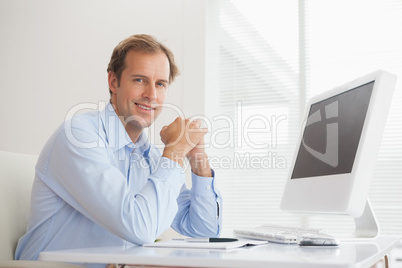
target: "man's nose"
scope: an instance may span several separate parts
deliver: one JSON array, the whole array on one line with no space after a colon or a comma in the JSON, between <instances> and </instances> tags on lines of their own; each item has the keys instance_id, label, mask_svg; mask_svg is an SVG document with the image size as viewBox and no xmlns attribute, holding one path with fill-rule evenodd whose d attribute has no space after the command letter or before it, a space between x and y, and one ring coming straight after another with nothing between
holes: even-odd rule
<instances>
[{"instance_id":1,"label":"man's nose","mask_svg":"<svg viewBox=\"0 0 402 268\"><path fill-rule=\"evenodd\" d=\"M149 83L146 87L144 93L143 92L143 97L151 101L156 100L157 98L157 96L155 84L151 83Z\"/></svg>"}]
</instances>

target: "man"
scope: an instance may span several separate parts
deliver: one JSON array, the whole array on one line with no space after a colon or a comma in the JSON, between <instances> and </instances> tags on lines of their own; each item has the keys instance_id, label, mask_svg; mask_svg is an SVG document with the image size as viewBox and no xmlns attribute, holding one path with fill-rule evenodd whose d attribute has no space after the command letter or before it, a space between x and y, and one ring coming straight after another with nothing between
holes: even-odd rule
<instances>
[{"instance_id":1,"label":"man","mask_svg":"<svg viewBox=\"0 0 402 268\"><path fill-rule=\"evenodd\" d=\"M114 246L150 243L170 227L185 236L204 237L218 236L221 229L221 198L215 188L214 175L209 166L207 156L202 146L206 130L200 127L200 122L182 118L178 118L168 126L164 126L160 134L165 146L162 154L147 138L143 130L151 125L161 112L169 86L178 73L171 51L152 37L147 35L134 35L122 41L114 50L108 68L108 80L111 97L110 104L102 111L77 115L63 124L52 136L46 144L38 160L33 186L27 232L19 241L16 252L16 259L37 259L41 251L83 247ZM190 191L185 185L183 166L186 157L189 161L192 169L192 187Z\"/></svg>"}]
</instances>

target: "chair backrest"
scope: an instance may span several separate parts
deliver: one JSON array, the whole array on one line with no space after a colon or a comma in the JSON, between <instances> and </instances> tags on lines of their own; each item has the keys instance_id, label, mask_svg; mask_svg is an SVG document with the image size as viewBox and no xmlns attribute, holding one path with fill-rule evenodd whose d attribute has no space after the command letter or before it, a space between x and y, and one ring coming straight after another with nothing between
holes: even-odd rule
<instances>
[{"instance_id":1,"label":"chair backrest","mask_svg":"<svg viewBox=\"0 0 402 268\"><path fill-rule=\"evenodd\" d=\"M0 151L0 261L13 260L15 249L19 238L25 233L27 224L27 218L31 193L31 189L35 173L35 165L39 156Z\"/></svg>"}]
</instances>

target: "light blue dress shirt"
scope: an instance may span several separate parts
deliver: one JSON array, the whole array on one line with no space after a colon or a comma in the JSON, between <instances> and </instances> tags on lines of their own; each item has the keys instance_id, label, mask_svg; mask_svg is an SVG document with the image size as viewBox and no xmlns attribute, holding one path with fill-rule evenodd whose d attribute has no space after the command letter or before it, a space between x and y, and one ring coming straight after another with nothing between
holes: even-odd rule
<instances>
[{"instance_id":1,"label":"light blue dress shirt","mask_svg":"<svg viewBox=\"0 0 402 268\"><path fill-rule=\"evenodd\" d=\"M16 259L36 260L40 252L50 250L104 246L123 246L140 245L151 242L170 227L183 235L197 237L218 237L221 230L221 196L215 187L214 178L199 177L192 173L192 187L190 191L186 186L184 170L179 164L162 156L157 147L150 143L144 132L135 144L131 142L122 124L112 107L109 103L103 110L74 116L71 120L67 120L51 137L46 144L38 160L32 191L30 212L28 218L27 232L19 241L16 251Z\"/></svg>"}]
</instances>

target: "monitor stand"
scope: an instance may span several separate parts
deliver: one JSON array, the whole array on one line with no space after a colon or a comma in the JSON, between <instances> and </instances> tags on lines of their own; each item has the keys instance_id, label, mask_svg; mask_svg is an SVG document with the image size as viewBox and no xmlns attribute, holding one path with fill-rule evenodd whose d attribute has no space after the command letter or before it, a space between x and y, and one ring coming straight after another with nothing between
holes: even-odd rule
<instances>
[{"instance_id":1,"label":"monitor stand","mask_svg":"<svg viewBox=\"0 0 402 268\"><path fill-rule=\"evenodd\" d=\"M365 208L363 214L358 218L354 218L355 224L355 231L349 236L341 238L342 241L353 240L372 239L378 236L380 232L379 226L373 210L371 206L368 198L367 197Z\"/></svg>"}]
</instances>

